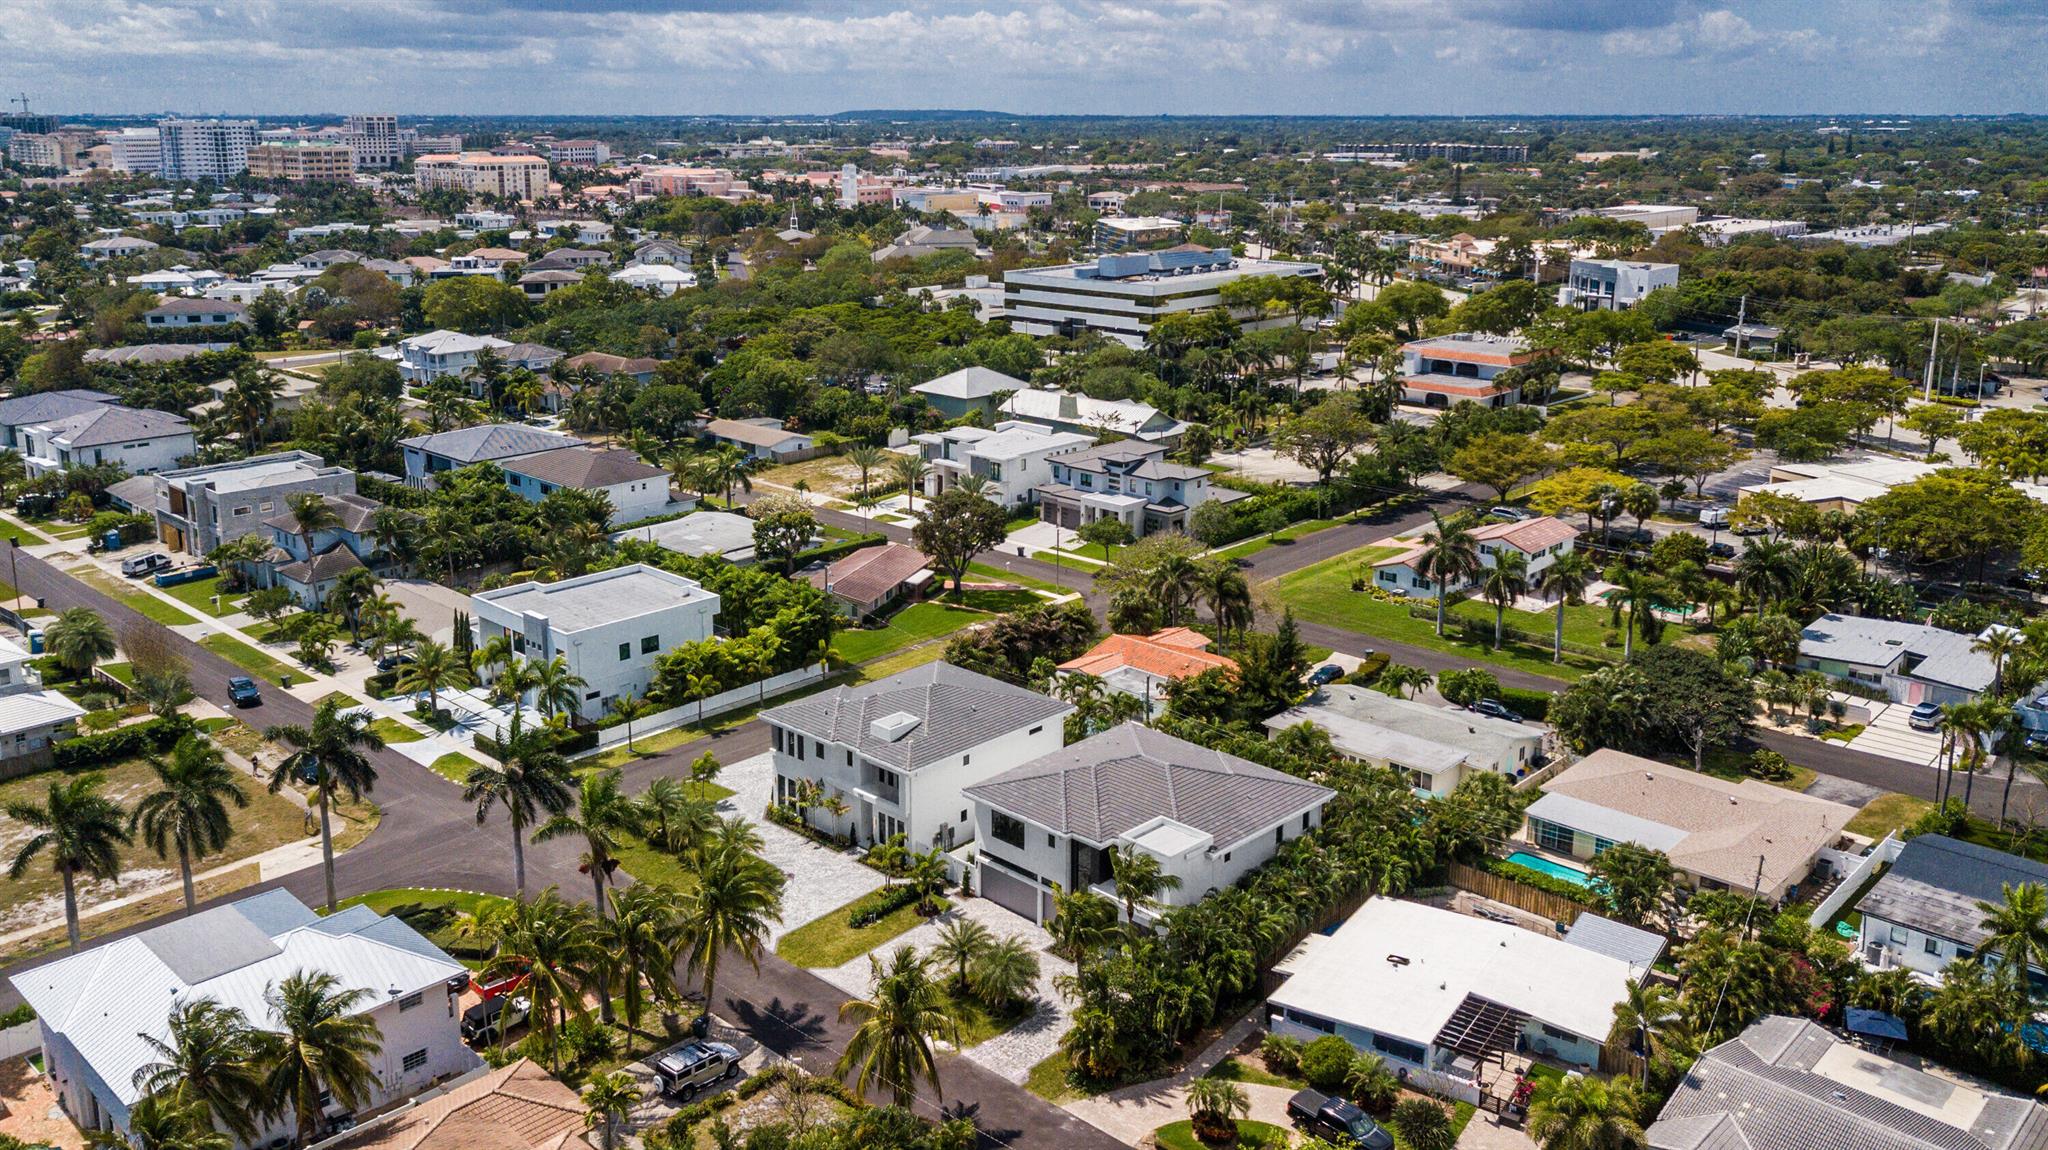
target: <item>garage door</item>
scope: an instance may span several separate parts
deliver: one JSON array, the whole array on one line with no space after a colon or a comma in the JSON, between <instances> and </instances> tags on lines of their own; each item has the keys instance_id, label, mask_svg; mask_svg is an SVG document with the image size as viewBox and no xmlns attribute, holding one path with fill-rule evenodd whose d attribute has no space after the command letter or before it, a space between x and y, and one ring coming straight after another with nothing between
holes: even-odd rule
<instances>
[{"instance_id":1,"label":"garage door","mask_svg":"<svg viewBox=\"0 0 2048 1150\"><path fill-rule=\"evenodd\" d=\"M997 904L1034 922L1038 921L1039 889L1033 884L1007 871L984 860L978 869L980 894Z\"/></svg>"}]
</instances>

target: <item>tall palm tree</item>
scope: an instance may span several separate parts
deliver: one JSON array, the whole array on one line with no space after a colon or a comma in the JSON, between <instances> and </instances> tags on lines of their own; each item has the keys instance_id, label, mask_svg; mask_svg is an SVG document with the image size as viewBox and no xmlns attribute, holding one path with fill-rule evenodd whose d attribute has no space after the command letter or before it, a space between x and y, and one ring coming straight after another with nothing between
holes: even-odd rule
<instances>
[{"instance_id":1,"label":"tall palm tree","mask_svg":"<svg viewBox=\"0 0 2048 1150\"><path fill-rule=\"evenodd\" d=\"M1200 593L1212 613L1212 618L1219 633L1224 635L1249 628L1254 617L1253 596L1243 570L1233 560L1217 559L1200 564Z\"/></svg>"},{"instance_id":2,"label":"tall palm tree","mask_svg":"<svg viewBox=\"0 0 2048 1150\"><path fill-rule=\"evenodd\" d=\"M254 1144L258 1135L257 1116L263 1101L263 1072L258 1060L262 1044L242 1012L207 997L174 1006L169 1015L167 1040L139 1033L152 1059L136 1069L132 1084L143 1095L172 1097L184 1105L205 1107L210 1117L246 1143Z\"/></svg>"},{"instance_id":3,"label":"tall palm tree","mask_svg":"<svg viewBox=\"0 0 2048 1150\"><path fill-rule=\"evenodd\" d=\"M361 640L365 607L377 600L380 581L368 568L356 567L345 571L336 579L333 595L334 605L339 607L350 630L352 640Z\"/></svg>"},{"instance_id":4,"label":"tall palm tree","mask_svg":"<svg viewBox=\"0 0 2048 1150\"><path fill-rule=\"evenodd\" d=\"M1579 603L1584 592L1593 579L1594 569L1591 559L1577 550L1558 555L1537 577L1537 586L1546 594L1556 596L1554 643L1554 662L1561 663L1566 607Z\"/></svg>"},{"instance_id":5,"label":"tall palm tree","mask_svg":"<svg viewBox=\"0 0 2048 1150\"><path fill-rule=\"evenodd\" d=\"M1147 852L1129 848L1118 848L1111 851L1110 862L1118 899L1123 905L1125 919L1133 925L1137 925L1136 912L1141 907L1156 908L1159 895L1181 888L1181 878L1164 872L1157 857Z\"/></svg>"},{"instance_id":6,"label":"tall palm tree","mask_svg":"<svg viewBox=\"0 0 2048 1150\"><path fill-rule=\"evenodd\" d=\"M1078 975L1087 955L1118 935L1116 903L1093 891L1080 886L1069 892L1055 882L1052 889L1054 915L1047 925L1048 932L1053 937L1056 950L1075 963Z\"/></svg>"},{"instance_id":7,"label":"tall palm tree","mask_svg":"<svg viewBox=\"0 0 2048 1150\"><path fill-rule=\"evenodd\" d=\"M1979 901L1976 908L1984 917L1979 927L1988 935L1978 948L1980 958L1998 955L2000 973L2018 990L2031 994L2029 968L2048 969L2048 887L2034 883L2002 884L2004 899L2002 905Z\"/></svg>"},{"instance_id":8,"label":"tall palm tree","mask_svg":"<svg viewBox=\"0 0 2048 1150\"><path fill-rule=\"evenodd\" d=\"M606 886L617 863L617 853L627 835L637 834L641 827L639 807L620 790L621 772L616 769L584 775L574 809L556 813L533 835L536 843L566 836L581 838L585 848L580 864L592 879L598 918L603 919L607 913ZM612 1008L607 975L600 966L598 973L600 1015L604 1022L612 1022Z\"/></svg>"},{"instance_id":9,"label":"tall palm tree","mask_svg":"<svg viewBox=\"0 0 2048 1150\"><path fill-rule=\"evenodd\" d=\"M339 528L342 524L338 513L328 500L326 495L316 492L301 492L287 496L287 506L295 522L295 534L300 538L308 560L314 555L314 539L321 532Z\"/></svg>"},{"instance_id":10,"label":"tall palm tree","mask_svg":"<svg viewBox=\"0 0 2048 1150\"><path fill-rule=\"evenodd\" d=\"M603 1150L613 1150L621 1123L641 1098L640 1087L632 1075L623 1070L595 1076L583 1089L582 1098L586 1109L584 1129L598 1131Z\"/></svg>"},{"instance_id":11,"label":"tall palm tree","mask_svg":"<svg viewBox=\"0 0 2048 1150\"><path fill-rule=\"evenodd\" d=\"M142 1097L130 1110L126 1132L94 1131L86 1133L85 1144L91 1150L234 1150L235 1138L215 1128L211 1117L198 1106L182 1104L172 1095Z\"/></svg>"},{"instance_id":12,"label":"tall palm tree","mask_svg":"<svg viewBox=\"0 0 2048 1150\"><path fill-rule=\"evenodd\" d=\"M185 703L190 701L194 694L189 676L182 668L172 665L158 667L137 667L133 669L134 682L131 692L133 697L147 705L154 716L160 719L168 719Z\"/></svg>"},{"instance_id":13,"label":"tall palm tree","mask_svg":"<svg viewBox=\"0 0 2048 1150\"><path fill-rule=\"evenodd\" d=\"M73 678L81 678L89 674L97 662L113 657L117 650L117 643L113 630L99 614L86 607L72 607L64 610L45 630L46 649L62 669Z\"/></svg>"},{"instance_id":14,"label":"tall palm tree","mask_svg":"<svg viewBox=\"0 0 2048 1150\"><path fill-rule=\"evenodd\" d=\"M729 950L757 970L770 925L780 918L784 877L780 871L740 849L716 849L700 865L698 886L685 895L681 918L684 961L689 972L703 974L705 1010L715 1009L715 983L721 959Z\"/></svg>"},{"instance_id":15,"label":"tall palm tree","mask_svg":"<svg viewBox=\"0 0 2048 1150\"><path fill-rule=\"evenodd\" d=\"M573 799L567 760L556 748L554 736L545 730L524 728L521 713L515 711L500 748L500 766L478 765L470 770L465 780L464 799L475 804L477 825L485 824L493 807L504 807L511 827L516 895L522 899L526 892L524 846L528 829L544 811L550 818L563 814Z\"/></svg>"},{"instance_id":16,"label":"tall palm tree","mask_svg":"<svg viewBox=\"0 0 2048 1150\"><path fill-rule=\"evenodd\" d=\"M1434 675L1426 669L1418 666L1390 663L1384 669L1376 680L1376 685L1383 691L1397 698L1410 698L1434 682Z\"/></svg>"},{"instance_id":17,"label":"tall palm tree","mask_svg":"<svg viewBox=\"0 0 2048 1150\"><path fill-rule=\"evenodd\" d=\"M1202 594L1205 581L1201 565L1188 555L1170 552L1151 570L1147 589L1159 605L1161 621L1167 626L1178 626L1193 621L1194 605Z\"/></svg>"},{"instance_id":18,"label":"tall palm tree","mask_svg":"<svg viewBox=\"0 0 2048 1150\"><path fill-rule=\"evenodd\" d=\"M1609 1041L1637 1043L1645 1060L1645 1074L1648 1060L1653 1054L1670 1049L1684 1050L1690 1045L1684 1029L1684 1017L1677 1004L1675 991L1663 984L1644 978L1632 982L1625 998L1613 1005L1614 1025Z\"/></svg>"},{"instance_id":19,"label":"tall palm tree","mask_svg":"<svg viewBox=\"0 0 2048 1150\"><path fill-rule=\"evenodd\" d=\"M423 639L414 647L412 662L401 667L394 686L406 695L429 694L430 715L440 715L439 692L444 689L465 687L475 683L475 674L450 647L430 639Z\"/></svg>"},{"instance_id":20,"label":"tall palm tree","mask_svg":"<svg viewBox=\"0 0 2048 1150\"><path fill-rule=\"evenodd\" d=\"M1446 597L1450 583L1463 583L1480 565L1476 543L1465 527L1448 525L1439 514L1432 510L1432 528L1421 537L1423 549L1415 561L1415 573L1434 584L1436 595L1435 633L1440 639L1443 635Z\"/></svg>"},{"instance_id":21,"label":"tall palm tree","mask_svg":"<svg viewBox=\"0 0 2048 1150\"><path fill-rule=\"evenodd\" d=\"M578 712L581 692L587 684L585 679L571 671L565 656L558 654L548 661L532 663L532 685L535 697L535 704L550 721L565 712L573 716Z\"/></svg>"},{"instance_id":22,"label":"tall palm tree","mask_svg":"<svg viewBox=\"0 0 2048 1150\"><path fill-rule=\"evenodd\" d=\"M351 801L359 801L374 788L377 773L367 754L384 750L384 739L372 729L369 715L361 710L344 712L340 701L331 697L318 704L311 726L283 725L268 727L264 737L294 748L273 770L268 786L274 794L291 780L312 786L319 808L327 908L331 913L337 906L331 830L331 808L338 793L346 792Z\"/></svg>"},{"instance_id":23,"label":"tall palm tree","mask_svg":"<svg viewBox=\"0 0 2048 1150\"><path fill-rule=\"evenodd\" d=\"M957 1041L959 1028L925 962L909 944L895 949L886 966L878 956L869 956L874 988L870 997L843 1002L839 1017L859 1022L834 1069L842 1077L851 1073L856 1090L887 1090L895 1105L907 1109L914 1103L919 1078L929 1083L936 1094L941 1091L933 1039L942 1037Z\"/></svg>"},{"instance_id":24,"label":"tall palm tree","mask_svg":"<svg viewBox=\"0 0 2048 1150\"><path fill-rule=\"evenodd\" d=\"M1790 544L1776 539L1759 540L1751 539L1745 545L1744 553L1736 559L1737 586L1757 604L1759 611L1772 600L1789 592L1796 576L1794 550Z\"/></svg>"},{"instance_id":25,"label":"tall palm tree","mask_svg":"<svg viewBox=\"0 0 2048 1150\"><path fill-rule=\"evenodd\" d=\"M673 889L660 884L648 883L611 891L612 915L596 924L594 935L612 967L621 975L621 996L627 1027L638 1030L649 994L657 1001L671 1004L680 998L675 982L676 957L681 943L682 899Z\"/></svg>"},{"instance_id":26,"label":"tall palm tree","mask_svg":"<svg viewBox=\"0 0 2048 1150\"><path fill-rule=\"evenodd\" d=\"M861 495L867 495L870 473L884 465L887 460L887 453L875 446L863 444L846 452L846 459L858 468L860 475L859 488Z\"/></svg>"},{"instance_id":27,"label":"tall palm tree","mask_svg":"<svg viewBox=\"0 0 2048 1150\"><path fill-rule=\"evenodd\" d=\"M498 634L492 636L472 652L470 662L471 669L479 680L486 680L494 677L494 673L510 665L514 660L514 653L509 635Z\"/></svg>"},{"instance_id":28,"label":"tall palm tree","mask_svg":"<svg viewBox=\"0 0 2048 1150\"><path fill-rule=\"evenodd\" d=\"M232 387L222 399L222 412L241 438L243 449L252 453L273 415L276 401L282 391L282 381L276 373L254 366L234 373Z\"/></svg>"},{"instance_id":29,"label":"tall palm tree","mask_svg":"<svg viewBox=\"0 0 2048 1150\"><path fill-rule=\"evenodd\" d=\"M1521 595L1529 589L1526 556L1518 550L1504 549L1495 555L1495 563L1483 572L1480 592L1495 607L1496 621L1494 649L1499 651L1503 638L1505 610Z\"/></svg>"},{"instance_id":30,"label":"tall palm tree","mask_svg":"<svg viewBox=\"0 0 2048 1150\"><path fill-rule=\"evenodd\" d=\"M496 907L487 928L497 939L496 951L481 972L487 978L524 973L533 1026L547 1050L551 1068L557 1065L556 1037L569 1012L584 1016L583 989L603 957L589 909L564 900L552 886L532 900L513 900Z\"/></svg>"},{"instance_id":31,"label":"tall palm tree","mask_svg":"<svg viewBox=\"0 0 2048 1150\"><path fill-rule=\"evenodd\" d=\"M1632 656L1633 638L1639 632L1650 642L1657 624L1654 613L1654 605L1659 602L1665 588L1662 580L1653 574L1617 564L1604 573L1606 580L1614 585L1615 589L1607 593L1609 605L1617 619L1625 610L1627 617L1624 625L1624 662Z\"/></svg>"},{"instance_id":32,"label":"tall palm tree","mask_svg":"<svg viewBox=\"0 0 2048 1150\"><path fill-rule=\"evenodd\" d=\"M1995 697L2003 695L2004 675L2008 658L2025 644L2025 635L2016 628L2005 626L1990 627L1972 642L1970 650L1989 656L1994 664L1994 681L1992 693Z\"/></svg>"},{"instance_id":33,"label":"tall palm tree","mask_svg":"<svg viewBox=\"0 0 2048 1150\"><path fill-rule=\"evenodd\" d=\"M312 1142L327 1098L352 1111L368 1106L378 1078L371 1062L382 1050L382 1035L366 1009L373 1001L372 992L366 988L345 989L336 975L321 971L297 970L264 994L276 1032L267 1038L265 1091L276 1111L290 1110L295 1119L295 1141L302 1146Z\"/></svg>"},{"instance_id":34,"label":"tall palm tree","mask_svg":"<svg viewBox=\"0 0 2048 1150\"><path fill-rule=\"evenodd\" d=\"M1538 1090L1529 1108L1527 1132L1549 1150L1638 1150L1646 1145L1639 1119L1639 1100L1633 1081L1625 1078L1605 1082L1593 1077L1576 1076L1547 1080Z\"/></svg>"},{"instance_id":35,"label":"tall palm tree","mask_svg":"<svg viewBox=\"0 0 2048 1150\"><path fill-rule=\"evenodd\" d=\"M889 464L896 479L905 485L909 511L914 511L916 493L929 470L929 466L921 455L899 455Z\"/></svg>"},{"instance_id":36,"label":"tall palm tree","mask_svg":"<svg viewBox=\"0 0 2048 1150\"><path fill-rule=\"evenodd\" d=\"M623 689L619 695L613 697L608 706L611 712L623 720L626 730L629 755L636 754L632 723L648 709L646 700L635 694L630 686Z\"/></svg>"},{"instance_id":37,"label":"tall palm tree","mask_svg":"<svg viewBox=\"0 0 2048 1150\"><path fill-rule=\"evenodd\" d=\"M8 877L18 881L39 855L48 854L51 865L62 881L68 940L74 950L81 939L75 882L79 874L108 881L118 880L120 867L118 847L132 841L120 805L98 793L106 778L95 771L64 781L50 782L44 803L12 802L5 807L6 816L29 827L33 833L17 849L9 868Z\"/></svg>"},{"instance_id":38,"label":"tall palm tree","mask_svg":"<svg viewBox=\"0 0 2048 1150\"><path fill-rule=\"evenodd\" d=\"M196 908L192 860L223 849L234 833L227 803L246 808L249 798L216 746L196 735L187 734L175 745L168 760L154 754L147 759L160 787L142 798L129 817L129 829L163 859L175 850L181 875L187 915Z\"/></svg>"}]
</instances>

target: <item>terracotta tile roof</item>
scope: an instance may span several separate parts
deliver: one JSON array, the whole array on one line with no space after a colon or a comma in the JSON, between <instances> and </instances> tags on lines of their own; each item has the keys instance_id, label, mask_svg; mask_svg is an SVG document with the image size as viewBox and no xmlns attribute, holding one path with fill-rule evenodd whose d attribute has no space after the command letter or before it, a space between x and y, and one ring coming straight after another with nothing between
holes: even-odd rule
<instances>
[{"instance_id":1,"label":"terracotta tile roof","mask_svg":"<svg viewBox=\"0 0 2048 1150\"><path fill-rule=\"evenodd\" d=\"M1230 658L1206 651L1207 639L1185 628L1173 628L1150 636L1111 635L1085 654L1060 665L1060 671L1101 676L1122 667L1130 667L1159 677L1177 679L1190 678L1214 667L1235 671L1238 665Z\"/></svg>"},{"instance_id":2,"label":"terracotta tile roof","mask_svg":"<svg viewBox=\"0 0 2048 1150\"><path fill-rule=\"evenodd\" d=\"M1577 529L1551 515L1513 522L1489 523L1473 530L1470 534L1475 541L1503 541L1532 556L1550 547L1576 538Z\"/></svg>"},{"instance_id":3,"label":"terracotta tile roof","mask_svg":"<svg viewBox=\"0 0 2048 1150\"><path fill-rule=\"evenodd\" d=\"M581 1144L584 1108L579 1095L529 1060L523 1058L453 1089L396 1116L391 1122L369 1125L356 1137L336 1145L336 1150L548 1150Z\"/></svg>"}]
</instances>

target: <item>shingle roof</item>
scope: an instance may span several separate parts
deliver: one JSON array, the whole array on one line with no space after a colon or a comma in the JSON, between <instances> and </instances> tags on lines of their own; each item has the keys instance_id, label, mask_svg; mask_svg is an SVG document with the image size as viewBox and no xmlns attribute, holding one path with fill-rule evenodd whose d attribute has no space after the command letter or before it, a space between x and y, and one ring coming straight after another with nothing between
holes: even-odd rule
<instances>
[{"instance_id":1,"label":"shingle roof","mask_svg":"<svg viewBox=\"0 0 2048 1150\"><path fill-rule=\"evenodd\" d=\"M507 471L528 476L541 482L564 487L597 488L623 483L666 477L666 470L646 463L636 452L624 448L600 449L578 446L561 448L507 460L500 465Z\"/></svg>"},{"instance_id":2,"label":"shingle roof","mask_svg":"<svg viewBox=\"0 0 2048 1150\"><path fill-rule=\"evenodd\" d=\"M912 547L888 542L881 546L864 548L841 558L809 576L811 583L843 599L856 604L870 603L885 597L903 582L930 566L927 557Z\"/></svg>"},{"instance_id":3,"label":"shingle roof","mask_svg":"<svg viewBox=\"0 0 2048 1150\"><path fill-rule=\"evenodd\" d=\"M0 425L29 426L83 413L116 400L115 396L92 389L66 389L17 396L0 401Z\"/></svg>"},{"instance_id":4,"label":"shingle roof","mask_svg":"<svg viewBox=\"0 0 2048 1150\"><path fill-rule=\"evenodd\" d=\"M358 557L345 545L338 543L314 557L311 562L299 561L283 564L277 568L277 574L293 582L308 586L313 586L338 577L344 572L364 566Z\"/></svg>"},{"instance_id":5,"label":"shingle roof","mask_svg":"<svg viewBox=\"0 0 2048 1150\"><path fill-rule=\"evenodd\" d=\"M460 464L498 460L581 444L574 436L511 424L486 424L401 440L399 445L448 458Z\"/></svg>"},{"instance_id":6,"label":"shingle roof","mask_svg":"<svg viewBox=\"0 0 2048 1150\"><path fill-rule=\"evenodd\" d=\"M1854 907L1863 913L1975 948L1987 937L1977 903L2002 904L2005 885L2048 884L2048 866L2008 853L1930 833L1908 841L1890 869Z\"/></svg>"},{"instance_id":7,"label":"shingle roof","mask_svg":"<svg viewBox=\"0 0 2048 1150\"><path fill-rule=\"evenodd\" d=\"M713 437L764 447L775 447L797 438L805 438L804 434L778 427L727 419L715 419L706 424L706 432Z\"/></svg>"},{"instance_id":8,"label":"shingle roof","mask_svg":"<svg viewBox=\"0 0 2048 1150\"><path fill-rule=\"evenodd\" d=\"M638 374L652 372L658 369L660 361L652 358L631 358L600 352L586 352L560 361L556 366L557 373L587 368L606 374Z\"/></svg>"},{"instance_id":9,"label":"shingle roof","mask_svg":"<svg viewBox=\"0 0 2048 1150\"><path fill-rule=\"evenodd\" d=\"M147 315L209 315L224 314L234 318L245 316L247 310L244 304L227 300L196 299L184 297L171 297L143 314Z\"/></svg>"},{"instance_id":10,"label":"shingle roof","mask_svg":"<svg viewBox=\"0 0 2048 1150\"><path fill-rule=\"evenodd\" d=\"M1528 554L1537 554L1555 545L1573 540L1577 534L1576 528L1553 516L1543 516L1526 520L1486 524L1469 532L1472 538L1480 542L1498 540L1507 543Z\"/></svg>"},{"instance_id":11,"label":"shingle roof","mask_svg":"<svg viewBox=\"0 0 2048 1150\"><path fill-rule=\"evenodd\" d=\"M2024 1098L1972 1087L1849 1045L1812 1022L1784 1016L1769 1016L1701 1056L1677 1087L1647 1134L1652 1150L2041 1150L2048 1145L2048 1110Z\"/></svg>"},{"instance_id":12,"label":"shingle roof","mask_svg":"<svg viewBox=\"0 0 2048 1150\"><path fill-rule=\"evenodd\" d=\"M1295 813L1330 799L1333 790L1136 724L1126 724L1028 762L962 791L964 795L1059 833L1101 844L1163 815L1212 837L1218 849L1229 847Z\"/></svg>"},{"instance_id":13,"label":"shingle roof","mask_svg":"<svg viewBox=\"0 0 2048 1150\"><path fill-rule=\"evenodd\" d=\"M851 746L862 756L895 768L912 769L962 752L1033 725L1064 716L1073 706L1030 690L942 662L935 662L856 688L841 687L767 710L762 717L770 722L822 739ZM900 712L907 713L919 720L915 729L893 741L875 736L870 726L875 720Z\"/></svg>"},{"instance_id":14,"label":"shingle roof","mask_svg":"<svg viewBox=\"0 0 2048 1150\"><path fill-rule=\"evenodd\" d=\"M209 342L207 343L147 344L88 350L84 356L86 362L157 364L182 361L203 354L225 350L233 345L226 343Z\"/></svg>"}]
</instances>

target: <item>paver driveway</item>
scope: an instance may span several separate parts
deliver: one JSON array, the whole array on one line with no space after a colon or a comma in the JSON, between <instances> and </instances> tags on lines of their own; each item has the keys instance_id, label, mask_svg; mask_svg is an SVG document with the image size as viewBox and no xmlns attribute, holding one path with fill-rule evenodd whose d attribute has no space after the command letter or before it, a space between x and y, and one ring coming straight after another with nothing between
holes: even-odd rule
<instances>
[{"instance_id":1,"label":"paver driveway","mask_svg":"<svg viewBox=\"0 0 2048 1150\"><path fill-rule=\"evenodd\" d=\"M762 857L790 876L785 888L782 920L769 932L770 947L783 935L883 885L883 876L845 853L824 846L765 819L764 814L773 789L772 754L762 754L728 765L719 775L720 782L736 793L720 804L752 822L763 839Z\"/></svg>"}]
</instances>

